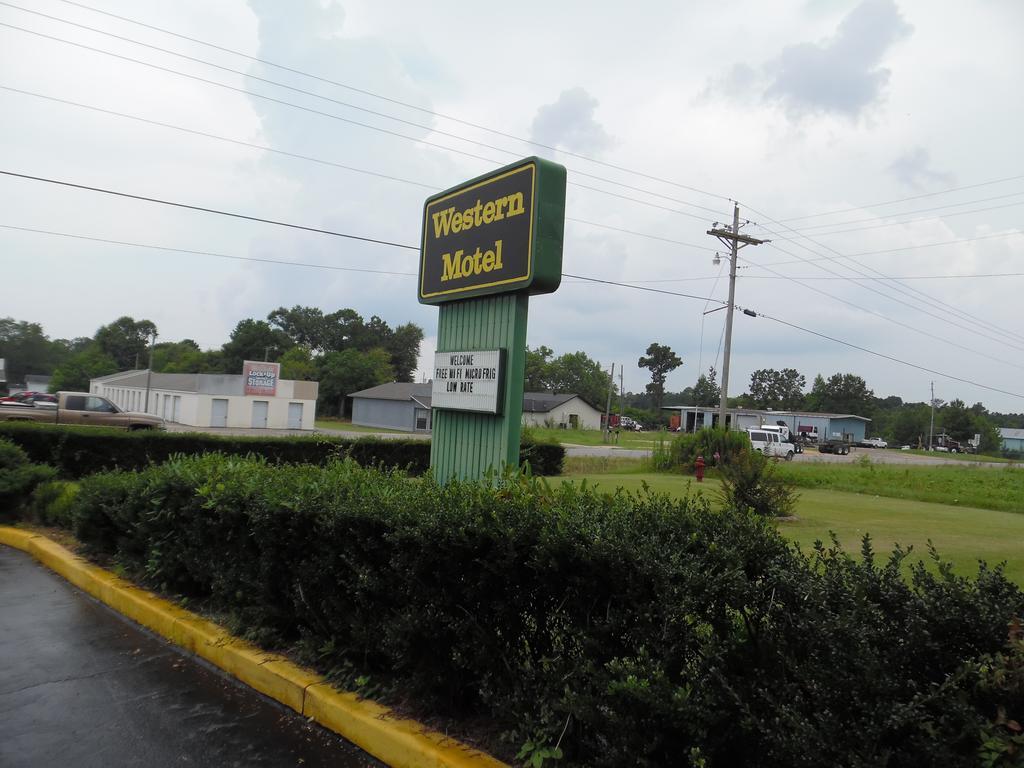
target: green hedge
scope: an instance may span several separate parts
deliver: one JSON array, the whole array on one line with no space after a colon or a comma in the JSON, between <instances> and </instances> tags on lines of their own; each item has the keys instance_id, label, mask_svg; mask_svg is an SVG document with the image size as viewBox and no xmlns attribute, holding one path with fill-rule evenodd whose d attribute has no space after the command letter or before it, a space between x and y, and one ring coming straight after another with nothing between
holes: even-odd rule
<instances>
[{"instance_id":1,"label":"green hedge","mask_svg":"<svg viewBox=\"0 0 1024 768\"><path fill-rule=\"evenodd\" d=\"M364 438L352 439L314 435L298 437L235 437L196 432L127 431L103 428L63 426L9 422L0 424L0 434L20 446L34 462L54 465L64 477L79 478L101 471L117 469L134 470L163 462L175 455L194 455L215 452L235 456L258 455L273 463L287 463L325 465L331 459L347 457L362 465L402 469L414 475L425 473L430 463L430 442L425 440ZM519 461L528 461L535 475L556 475L561 473L565 451L559 444L524 440Z\"/></svg>"},{"instance_id":2,"label":"green hedge","mask_svg":"<svg viewBox=\"0 0 1024 768\"><path fill-rule=\"evenodd\" d=\"M176 460L138 472L90 475L66 504L79 538L97 555L112 557L134 577L153 587L203 601L210 609L232 617L234 628L273 647L296 646L325 673L362 693L415 703L430 715L469 719L497 738L489 747L507 759L525 744L525 757L560 744L566 766L975 766L984 754L1014 749L1012 725L1024 716L1024 646L1005 647L1008 623L1024 609L1023 595L996 570L981 566L975 580L954 577L948 567L916 568L904 579L903 552L878 563L868 545L856 560L832 545L801 554L759 517L738 512L711 513L702 500L653 495L601 494L585 487L505 476L496 486L455 482L445 485L359 467L353 462L288 467L212 454Z\"/></svg>"},{"instance_id":3,"label":"green hedge","mask_svg":"<svg viewBox=\"0 0 1024 768\"><path fill-rule=\"evenodd\" d=\"M21 508L36 486L52 479L56 473L53 468L31 463L27 453L12 442L0 437L0 520L18 516Z\"/></svg>"}]
</instances>

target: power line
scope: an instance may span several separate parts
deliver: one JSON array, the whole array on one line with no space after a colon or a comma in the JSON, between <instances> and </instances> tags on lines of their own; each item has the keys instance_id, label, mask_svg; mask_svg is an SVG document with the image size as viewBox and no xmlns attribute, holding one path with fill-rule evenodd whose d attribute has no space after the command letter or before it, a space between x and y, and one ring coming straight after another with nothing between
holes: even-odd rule
<instances>
[{"instance_id":1,"label":"power line","mask_svg":"<svg viewBox=\"0 0 1024 768\"><path fill-rule=\"evenodd\" d=\"M768 275L760 275L746 274L741 277L745 280L794 280L798 279L804 281L854 281L925 280L948 279L998 278L1013 277L1024 277L1024 272L1004 272L997 273L958 274L950 275L923 275L880 277L816 276L792 276L776 274ZM639 283L670 283L715 280L715 275L683 278L669 278L633 281ZM768 265L752 264L752 266L763 268ZM805 263L798 260L791 263Z\"/></svg>"},{"instance_id":2,"label":"power line","mask_svg":"<svg viewBox=\"0 0 1024 768\"><path fill-rule=\"evenodd\" d=\"M239 261L353 272L377 274L392 276L416 277L417 273L349 267L257 257L233 255L209 251L157 245L36 228L0 223L0 228L17 231L109 244L193 255L206 256ZM568 273L563 273L563 277L583 282L595 283L678 297L711 302L726 303L719 299L674 291L664 290L610 280ZM252 220L304 229L304 227L249 217L245 217ZM419 250L417 246L386 243L394 247ZM319 233L343 237L349 235L323 230ZM191 208L229 215L233 214L186 206Z\"/></svg>"},{"instance_id":3,"label":"power line","mask_svg":"<svg viewBox=\"0 0 1024 768\"><path fill-rule=\"evenodd\" d=\"M880 318L901 327L942 343L996 362L1024 370L1024 366L980 351L972 347L966 346L891 317L877 310L865 308L855 303L828 292L818 289L818 293L863 312ZM1007 342L1000 341L977 331L972 331L985 338L1011 347L1024 353L1024 347L1016 346ZM809 287L798 279L783 275L775 270L767 269L774 274L809 289ZM893 297L872 288L867 289L889 299ZM839 276L840 278L856 282L857 278ZM940 315L924 312L934 317L942 319ZM949 323L959 328L957 324ZM925 312L919 309L917 311Z\"/></svg>"},{"instance_id":4,"label":"power line","mask_svg":"<svg viewBox=\"0 0 1024 768\"><path fill-rule=\"evenodd\" d=\"M146 202L171 206L179 208L290 228L305 231L393 247L419 251L419 246L407 245L384 240L291 223L200 206L171 201L75 183L4 170L0 170L0 175L47 183Z\"/></svg>"},{"instance_id":5,"label":"power line","mask_svg":"<svg viewBox=\"0 0 1024 768\"><path fill-rule=\"evenodd\" d=\"M1024 235L1024 231L1018 230L1011 230L1004 232L972 237L887 249L861 252L847 255L827 256L822 256L812 259L803 259L771 262L765 266L778 266L799 263L813 263L825 261L836 261L853 257L880 255L898 252L910 251L918 249L960 244L996 238L1000 238Z\"/></svg>"},{"instance_id":6,"label":"power line","mask_svg":"<svg viewBox=\"0 0 1024 768\"><path fill-rule=\"evenodd\" d=\"M925 308L907 304L908 308L930 317L960 330L969 332L987 340L1000 344L1007 345L1019 351L1024 352L1024 347L1018 346L1024 339L1017 339L1003 330L995 327L990 330L1005 336L1011 341L996 338L980 330L964 326L957 322L932 310L931 307ZM848 266L846 268L854 271L856 276L843 276L817 263L813 265L841 279L846 279L856 285L891 301L904 301L898 296L900 295L926 305L924 300L910 295L905 288L897 283L892 287L899 295L895 296L890 294L860 283L861 277L865 273ZM939 338L943 343L987 357L991 356L966 346L941 338L912 326L890 319L890 321L902 325L932 338ZM886 282L894 282L893 278L883 274L881 279ZM774 245L772 246L784 253L797 256L791 252ZM754 265L766 269L776 275L781 274L763 265ZM831 294L824 294L845 303L850 303ZM964 322L967 318L959 317L953 314L954 319ZM944 303L935 298L931 305ZM876 311L871 312L881 317L887 317ZM975 319L983 325L989 325L982 320ZM910 288L910 290L921 293L918 289ZM954 312L957 308L950 307ZM866 274L863 279L867 279Z\"/></svg>"},{"instance_id":7,"label":"power line","mask_svg":"<svg viewBox=\"0 0 1024 768\"><path fill-rule=\"evenodd\" d=\"M0 170L2 175L53 184L147 202L167 205L175 207L297 229L322 234L327 234L359 241L418 251L418 246L408 245L372 238L317 228L199 206L111 190L103 188L8 171ZM642 286L567 274L568 277L612 285L617 285L655 293L659 293L703 300L707 298ZM962 346L886 317L880 313L875 314L897 324L955 346ZM968 350L987 357L984 353L962 347Z\"/></svg>"},{"instance_id":8,"label":"power line","mask_svg":"<svg viewBox=\"0 0 1024 768\"><path fill-rule=\"evenodd\" d=\"M944 306L959 320L972 320L986 327L990 331L1019 342L1024 340L1016 334L1010 333L999 327L936 298L916 288L905 286L877 269L863 264L852 257L844 255L835 249L811 238L807 238L813 243L832 252L838 257L869 270L880 277L887 278L897 292L917 302L928 305L928 309L912 306L910 308L958 328L999 343L1003 343L989 335L972 328L966 328L953 322L949 318L931 311L931 307L937 304ZM858 275L867 277L866 273L849 265L842 266ZM800 247L816 255L818 254L803 243L795 243ZM817 267L833 275L838 274L816 262ZM867 286L862 286L873 292L891 298L895 298ZM797 255L776 245L772 245L776 249L793 256ZM911 296L910 291L924 298ZM768 215L750 208L760 215ZM768 216L768 220L779 223ZM850 278L850 280L856 282L856 278ZM789 230L786 225L780 225ZM1020 347L1014 347L1023 351Z\"/></svg>"},{"instance_id":9,"label":"power line","mask_svg":"<svg viewBox=\"0 0 1024 768\"><path fill-rule=\"evenodd\" d=\"M740 310L781 324L893 362L987 390L1020 398L1024 395L995 387L902 360L804 327L776 317L754 311L737 305ZM317 268L342 269L330 265L312 264L262 259L255 257L232 257L225 254L185 249L171 248L75 235L46 230L38 230L10 225L0 225L6 228L125 245L196 254L230 258L240 260L279 263L286 266L301 266ZM724 300L658 289L567 273L563 273L565 277L659 294L725 304ZM295 225L247 216L241 216L245 219L305 230L310 228L299 225ZM231 216L235 214L181 204L181 207L207 212L220 213ZM153 202L164 202L156 200L122 193L126 197ZM312 230L324 234L346 237L344 233L336 233L326 230ZM396 247L418 249L412 246L375 241ZM25 178L39 178L1 171L9 175ZM68 185L83 189L91 189L82 185ZM412 273L396 273L404 276Z\"/></svg>"},{"instance_id":10,"label":"power line","mask_svg":"<svg viewBox=\"0 0 1024 768\"><path fill-rule=\"evenodd\" d=\"M722 200L731 201L729 197L601 160L582 154L519 136L429 109L315 74L186 35L70 0L58 0L67 4L138 26L234 55L278 69L296 74L373 98L500 136L583 160L591 163ZM713 209L703 208L708 212L717 213ZM703 207L691 204L699 209Z\"/></svg>"},{"instance_id":11,"label":"power line","mask_svg":"<svg viewBox=\"0 0 1024 768\"><path fill-rule=\"evenodd\" d=\"M193 80L346 123L437 148L500 166L500 161L394 131L327 112L255 92L124 55L14 25L0 22L0 27L5 27L143 66L166 73ZM234 74L263 82L414 127L518 158L520 153L464 137L428 126L364 108L312 92L252 75L144 43L86 27L90 30L227 71ZM720 216L715 210L656 192L569 168L575 174L677 203L707 210ZM702 221L706 220L706 216L669 208L575 182L568 182L577 187L669 211ZM0 4L18 8L1 0ZM69 22L64 22L76 26L84 26Z\"/></svg>"},{"instance_id":12,"label":"power line","mask_svg":"<svg viewBox=\"0 0 1024 768\"><path fill-rule=\"evenodd\" d=\"M954 217L986 212L1024 205L1024 200L1016 202L961 211L956 211L935 216L924 217L894 222L878 222L878 218L858 220L862 222L877 222L867 226L817 232L813 233L818 237L866 231L876 229L912 224L929 221L943 220ZM798 233L793 237L779 237L776 239L792 241L810 238L806 233L817 227L812 226L799 229L786 229ZM959 206L981 201L967 201L966 203L907 212L912 213L924 212ZM986 199L991 200L1024 195L1024 191L1007 195ZM816 225L820 227L837 225Z\"/></svg>"},{"instance_id":13,"label":"power line","mask_svg":"<svg viewBox=\"0 0 1024 768\"><path fill-rule=\"evenodd\" d=\"M115 245L177 253L213 257L237 261L253 262L278 265L323 269L338 271L377 274L392 276L408 276L415 277L418 273L392 271L339 266L319 263L313 263L226 254L217 252L171 247L83 235L0 223L0 228L10 230L54 236Z\"/></svg>"},{"instance_id":14,"label":"power line","mask_svg":"<svg viewBox=\"0 0 1024 768\"><path fill-rule=\"evenodd\" d=\"M307 155L287 151L268 146L203 131L105 108L0 84L0 90L3 90L60 104L92 111L102 114L135 121L154 126L178 131L189 134L288 157L418 187L436 192L444 188L435 184L431 184ZM602 229L707 251L715 250L704 245L689 243L649 233L573 217L566 217L567 221ZM671 212L675 209L665 208Z\"/></svg>"},{"instance_id":15,"label":"power line","mask_svg":"<svg viewBox=\"0 0 1024 768\"><path fill-rule=\"evenodd\" d=\"M758 316L789 327L866 353L911 368L984 389L1018 398L1024 398L1023 394L994 387L910 362L906 360L881 353L859 345L816 331L804 327L782 319L761 313Z\"/></svg>"},{"instance_id":16,"label":"power line","mask_svg":"<svg viewBox=\"0 0 1024 768\"><path fill-rule=\"evenodd\" d=\"M870 203L859 206L822 212L778 220L779 224L832 215L843 213L860 211L866 208L880 207L903 202L948 194L956 192L1020 180L1024 179L1024 175L1017 175L989 181L949 188L942 190L880 202Z\"/></svg>"}]
</instances>

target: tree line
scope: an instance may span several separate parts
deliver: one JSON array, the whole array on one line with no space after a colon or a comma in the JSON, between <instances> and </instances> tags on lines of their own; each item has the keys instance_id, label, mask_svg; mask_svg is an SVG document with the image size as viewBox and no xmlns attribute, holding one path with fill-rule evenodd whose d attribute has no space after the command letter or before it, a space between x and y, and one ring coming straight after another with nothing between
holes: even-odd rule
<instances>
[{"instance_id":1,"label":"tree line","mask_svg":"<svg viewBox=\"0 0 1024 768\"><path fill-rule=\"evenodd\" d=\"M152 321L123 316L99 328L92 336L69 339L50 339L40 324L8 318L0 319L0 358L6 358L8 382L21 384L29 374L52 375L50 390L87 390L91 379L122 371L148 368L151 359L153 372L178 373L241 374L244 360L265 360L281 363L281 378L320 381L320 412L328 415L342 413L345 395L389 381L412 382L424 331L412 322L393 327L376 315L367 320L350 308L328 313L314 307L275 308L264 320L249 318L239 321L222 347L204 350L193 340L159 341L158 328Z\"/></svg>"},{"instance_id":2,"label":"tree line","mask_svg":"<svg viewBox=\"0 0 1024 768\"><path fill-rule=\"evenodd\" d=\"M827 377L817 374L807 390L807 377L793 368L779 369L760 369L752 372L747 392L729 399L729 407L852 414L871 418L868 434L879 436L893 444L917 446L928 439L932 416L932 405L928 402L906 402L898 396L877 397L864 378L856 374L839 372ZM980 451L997 452L1001 444L997 427L1024 427L1024 414L990 412L980 401L969 406L961 399L955 398L949 401L936 400L934 414L934 434L944 433L961 443L980 435ZM719 405L721 393L715 369L711 367L707 374L701 374L696 385L677 392L663 393L663 405L695 405L709 407ZM658 422L666 418L657 413L655 395L649 391L639 394L626 393L625 400L632 414L646 413L649 419Z\"/></svg>"},{"instance_id":3,"label":"tree line","mask_svg":"<svg viewBox=\"0 0 1024 768\"><path fill-rule=\"evenodd\" d=\"M26 374L52 375L51 390L87 389L90 379L120 371L147 367L151 351L154 372L240 374L244 359L281 362L283 378L320 381L320 413L343 414L345 395L389 381L412 382L424 331L412 322L393 327L376 315L366 320L351 308L328 313L314 307L275 308L264 320L249 318L239 321L221 348L203 350L194 340L159 341L153 322L125 316L99 328L90 338L50 339L38 323L0 318L0 358L6 358L8 382L22 383ZM806 376L793 368L754 370L745 393L728 399L730 407L856 414L873 420L868 431L893 443L915 445L928 435L933 410L928 402L905 402L897 396L877 397L863 377L853 373L817 374L808 389ZM700 374L694 386L675 392L665 392L666 377L684 362L670 347L653 341L636 363L652 377L642 393L621 392L626 413L653 427L668 423L662 405L718 406L721 394L714 366ZM610 390L617 406L620 393L608 370L581 350L556 355L551 348L542 345L526 350L525 391L575 393L602 411ZM963 442L980 434L982 450L998 450L1000 443L997 427L1024 428L1024 414L989 412L980 401L968 407L962 399L936 402L934 431Z\"/></svg>"}]
</instances>

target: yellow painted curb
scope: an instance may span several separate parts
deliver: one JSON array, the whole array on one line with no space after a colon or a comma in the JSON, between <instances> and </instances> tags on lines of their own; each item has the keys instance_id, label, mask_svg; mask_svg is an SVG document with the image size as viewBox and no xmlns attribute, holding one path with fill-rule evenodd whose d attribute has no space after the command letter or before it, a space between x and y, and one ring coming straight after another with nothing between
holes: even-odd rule
<instances>
[{"instance_id":1,"label":"yellow painted curb","mask_svg":"<svg viewBox=\"0 0 1024 768\"><path fill-rule=\"evenodd\" d=\"M335 732L391 766L402 768L499 768L505 765L488 755L426 728L421 723L396 717L380 705L334 689L321 676L297 666L278 654L265 652L229 634L225 629L89 563L41 534L0 525L0 542L29 554L79 588L138 623L209 662L263 694Z\"/></svg>"}]
</instances>

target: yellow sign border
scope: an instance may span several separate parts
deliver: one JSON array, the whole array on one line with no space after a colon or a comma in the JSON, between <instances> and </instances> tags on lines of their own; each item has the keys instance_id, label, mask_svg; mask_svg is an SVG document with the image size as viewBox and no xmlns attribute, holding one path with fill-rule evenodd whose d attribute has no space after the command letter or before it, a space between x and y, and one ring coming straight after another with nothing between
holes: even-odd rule
<instances>
[{"instance_id":1,"label":"yellow sign border","mask_svg":"<svg viewBox=\"0 0 1024 768\"><path fill-rule=\"evenodd\" d=\"M535 162L530 162L499 175L482 180L472 185L454 190L448 194L430 201L424 208L423 243L421 249L421 274L420 299L426 299L446 295L471 292L482 289L518 282L528 282L532 276L533 268L533 226L535 217L537 193L537 170ZM469 286L431 293L424 293L426 273L426 246L429 221L428 212L433 205L524 171L529 170L531 177L531 207L529 213L529 226L527 264L527 271L525 275L489 283Z\"/></svg>"}]
</instances>

